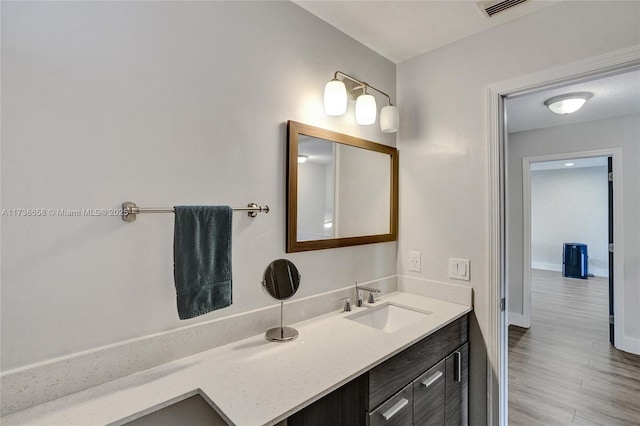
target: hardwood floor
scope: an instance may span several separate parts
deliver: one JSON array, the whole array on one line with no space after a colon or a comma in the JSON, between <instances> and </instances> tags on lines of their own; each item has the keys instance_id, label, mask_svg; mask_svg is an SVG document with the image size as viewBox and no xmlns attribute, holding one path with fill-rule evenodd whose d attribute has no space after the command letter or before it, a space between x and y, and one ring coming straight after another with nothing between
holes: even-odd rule
<instances>
[{"instance_id":1,"label":"hardwood floor","mask_svg":"<svg viewBox=\"0 0 640 426\"><path fill-rule=\"evenodd\" d=\"M565 278L558 272L534 270L532 274L532 306L531 329L510 326L509 331L509 425L560 425L569 424L592 425L640 425L640 356L621 352L608 344L608 280L603 278L576 279Z\"/></svg>"}]
</instances>

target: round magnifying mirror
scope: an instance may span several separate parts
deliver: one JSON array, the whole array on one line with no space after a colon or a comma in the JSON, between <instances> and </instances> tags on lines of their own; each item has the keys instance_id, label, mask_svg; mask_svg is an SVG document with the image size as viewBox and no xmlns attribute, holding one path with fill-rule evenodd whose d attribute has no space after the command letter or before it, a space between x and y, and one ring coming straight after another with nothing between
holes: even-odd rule
<instances>
[{"instance_id":1,"label":"round magnifying mirror","mask_svg":"<svg viewBox=\"0 0 640 426\"><path fill-rule=\"evenodd\" d=\"M300 275L296 267L291 261L284 259L279 259L272 262L265 271L263 281L263 287L266 293L278 300L285 300L291 298L296 292L299 286L300 280Z\"/></svg>"},{"instance_id":2,"label":"round magnifying mirror","mask_svg":"<svg viewBox=\"0 0 640 426\"><path fill-rule=\"evenodd\" d=\"M271 328L267 331L265 336L267 340L279 342L289 341L295 339L298 335L298 331L290 327L283 327L283 301L292 297L298 289L301 277L296 267L291 261L284 259L279 259L272 262L265 271L262 283L264 291L272 297L281 301L281 306L280 327Z\"/></svg>"}]
</instances>

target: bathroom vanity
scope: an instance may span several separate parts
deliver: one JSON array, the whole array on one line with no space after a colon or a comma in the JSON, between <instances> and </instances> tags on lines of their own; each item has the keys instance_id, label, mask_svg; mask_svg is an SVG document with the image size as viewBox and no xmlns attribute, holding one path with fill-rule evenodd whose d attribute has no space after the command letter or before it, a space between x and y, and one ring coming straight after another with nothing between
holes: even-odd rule
<instances>
[{"instance_id":1,"label":"bathroom vanity","mask_svg":"<svg viewBox=\"0 0 640 426\"><path fill-rule=\"evenodd\" d=\"M470 306L402 292L393 292L350 312L335 311L293 324L299 333L298 339L284 343L266 341L263 333L114 380L2 417L4 426L30 424L101 425L144 424L145 417L157 426L163 419L180 418L183 407L192 419L195 407L200 407L206 424L263 425L324 425L433 424L462 425L467 423L468 396L467 391L468 366L467 315L471 310ZM386 310L391 316L381 324L377 315Z\"/></svg>"},{"instance_id":2,"label":"bathroom vanity","mask_svg":"<svg viewBox=\"0 0 640 426\"><path fill-rule=\"evenodd\" d=\"M354 425L466 425L468 421L468 367L467 316L463 316L447 326L428 336L379 365L373 368L320 400L289 417L287 425L324 425L331 424Z\"/></svg>"},{"instance_id":3,"label":"bathroom vanity","mask_svg":"<svg viewBox=\"0 0 640 426\"><path fill-rule=\"evenodd\" d=\"M464 316L399 353L278 424L290 426L363 425L418 425L423 426L468 425L468 361L467 316ZM169 426L178 423L187 416L191 426L226 424L201 396L195 395L170 407L160 410L128 423L129 426Z\"/></svg>"}]
</instances>

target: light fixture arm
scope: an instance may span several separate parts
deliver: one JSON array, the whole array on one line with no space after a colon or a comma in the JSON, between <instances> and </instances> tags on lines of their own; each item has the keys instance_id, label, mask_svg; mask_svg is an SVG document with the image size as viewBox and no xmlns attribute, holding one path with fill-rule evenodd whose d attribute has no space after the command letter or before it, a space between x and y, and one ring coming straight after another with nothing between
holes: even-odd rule
<instances>
[{"instance_id":1,"label":"light fixture arm","mask_svg":"<svg viewBox=\"0 0 640 426\"><path fill-rule=\"evenodd\" d=\"M363 94L365 94L368 88L372 89L385 96L388 100L388 105L393 105L390 96L386 93L365 82L359 80L341 71L336 71L334 74L334 79L338 80L338 74L342 75L343 77L348 79L360 85L353 89L356 90L363 89Z\"/></svg>"}]
</instances>

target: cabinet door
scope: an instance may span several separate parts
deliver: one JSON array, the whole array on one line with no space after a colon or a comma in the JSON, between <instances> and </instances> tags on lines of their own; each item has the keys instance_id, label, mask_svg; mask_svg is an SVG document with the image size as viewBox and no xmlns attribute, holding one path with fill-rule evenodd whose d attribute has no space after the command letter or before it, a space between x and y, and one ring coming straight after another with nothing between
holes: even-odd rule
<instances>
[{"instance_id":1,"label":"cabinet door","mask_svg":"<svg viewBox=\"0 0 640 426\"><path fill-rule=\"evenodd\" d=\"M366 400L368 389L367 375L365 374L351 381L317 401L294 414L287 419L289 426L325 426L330 425L353 426L361 426L365 425L367 413Z\"/></svg>"},{"instance_id":2,"label":"cabinet door","mask_svg":"<svg viewBox=\"0 0 640 426\"><path fill-rule=\"evenodd\" d=\"M468 376L469 348L467 343L459 348L446 358L445 363L445 390L446 394L445 405L445 410L446 416L445 421L445 425L452 426L468 425Z\"/></svg>"},{"instance_id":3,"label":"cabinet door","mask_svg":"<svg viewBox=\"0 0 640 426\"><path fill-rule=\"evenodd\" d=\"M413 384L411 383L386 401L375 410L368 414L368 420L367 424L370 426L386 426L390 425L397 426L406 426L412 424L413 408L413 403L412 399L413 393Z\"/></svg>"},{"instance_id":4,"label":"cabinet door","mask_svg":"<svg viewBox=\"0 0 640 426\"><path fill-rule=\"evenodd\" d=\"M413 424L423 426L440 426L444 424L445 414L445 361L444 359L415 380L413 383L413 396L414 400L413 417Z\"/></svg>"}]
</instances>

